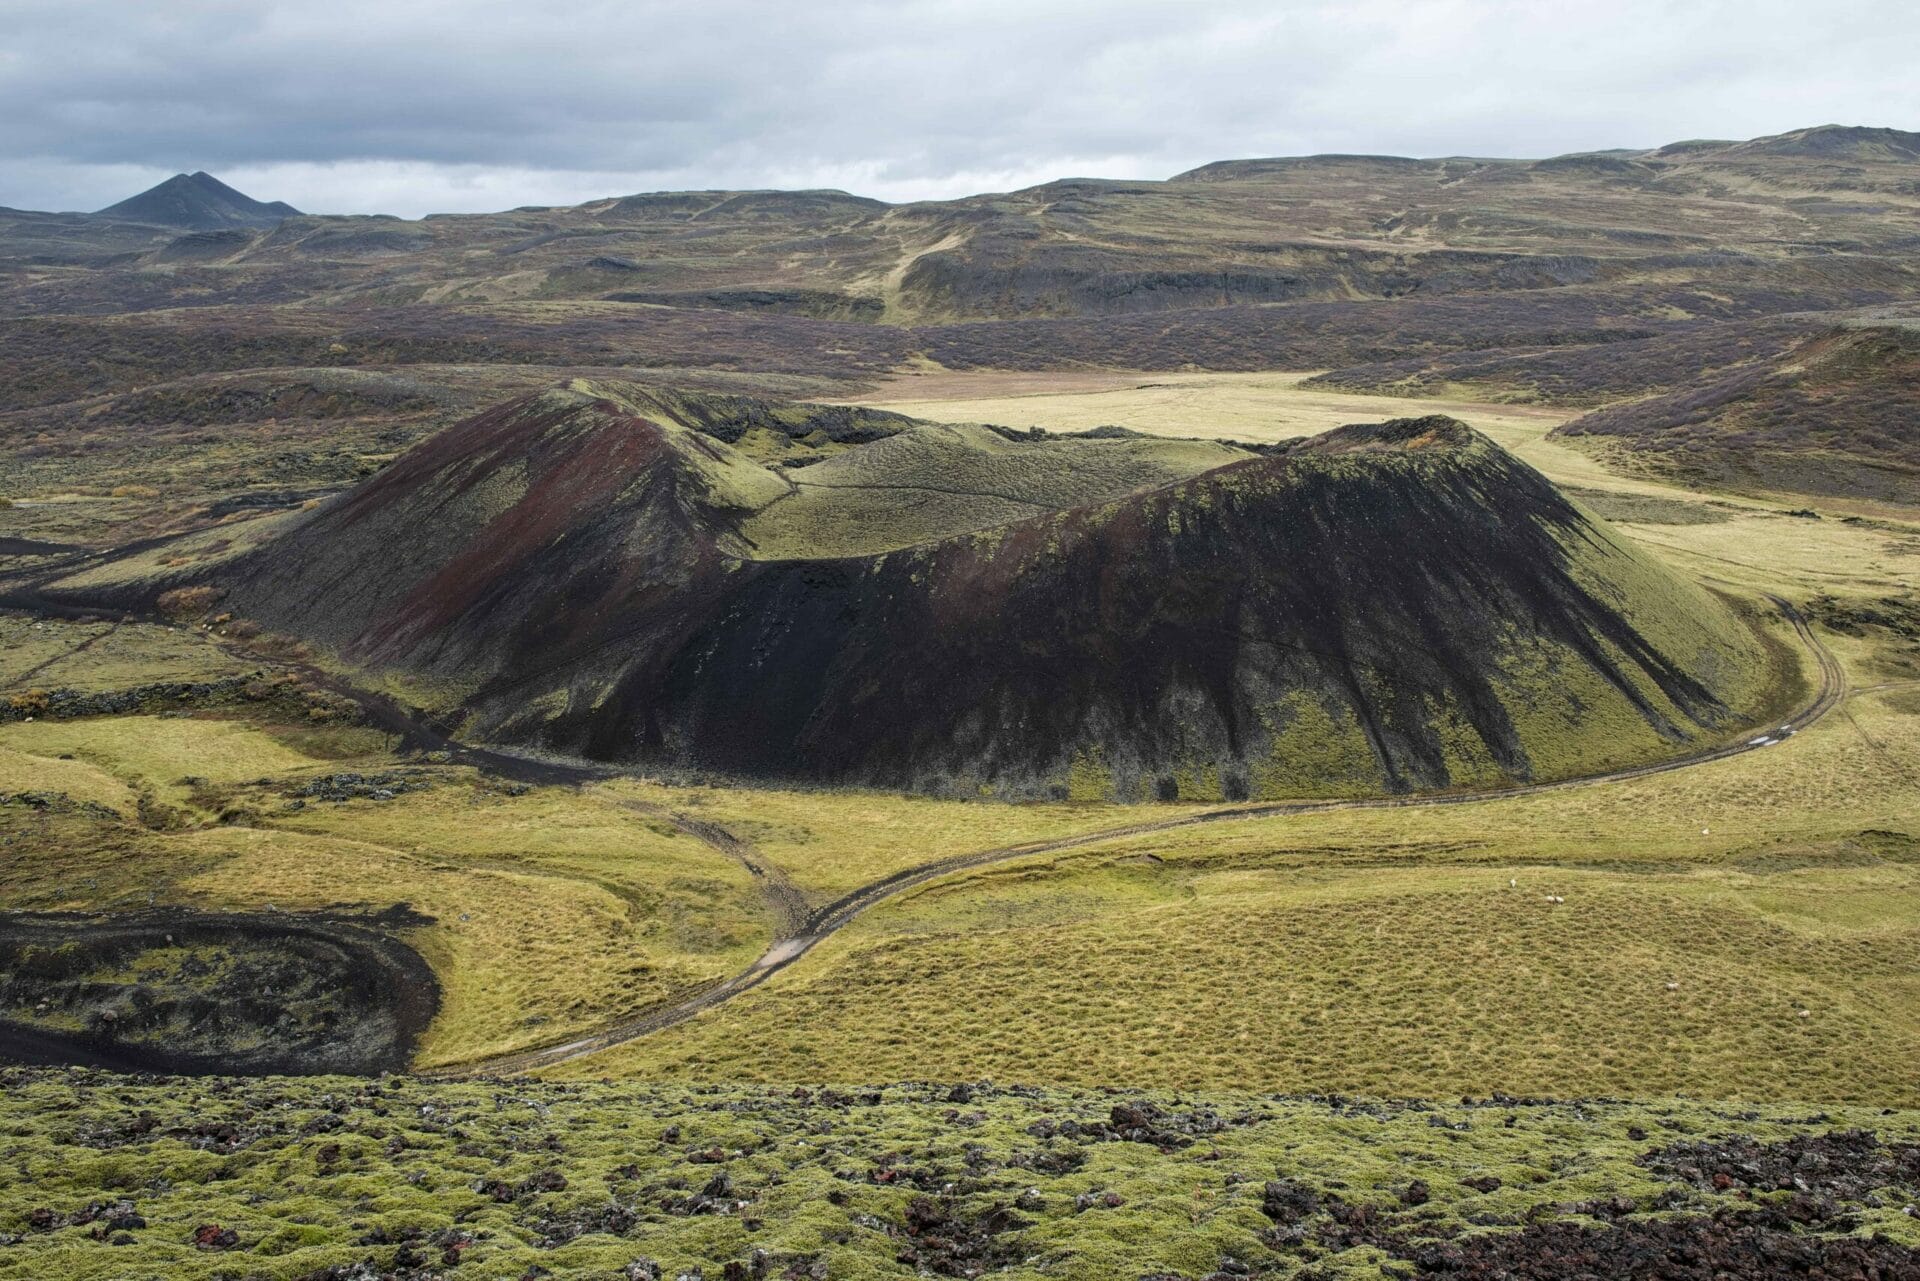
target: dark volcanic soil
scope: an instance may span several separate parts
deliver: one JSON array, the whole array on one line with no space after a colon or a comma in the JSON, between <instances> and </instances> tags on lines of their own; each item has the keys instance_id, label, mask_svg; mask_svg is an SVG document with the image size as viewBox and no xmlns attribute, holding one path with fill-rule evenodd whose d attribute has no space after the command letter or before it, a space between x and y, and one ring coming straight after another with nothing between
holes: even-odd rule
<instances>
[{"instance_id":1,"label":"dark volcanic soil","mask_svg":"<svg viewBox=\"0 0 1920 1281\"><path fill-rule=\"evenodd\" d=\"M437 1011L440 991L428 965L390 932L421 921L402 908L372 918L202 913L168 909L115 918L58 914L0 915L0 1058L36 1064L62 1063L178 1074L261 1074L371 1073L404 1069L417 1039Z\"/></svg>"}]
</instances>

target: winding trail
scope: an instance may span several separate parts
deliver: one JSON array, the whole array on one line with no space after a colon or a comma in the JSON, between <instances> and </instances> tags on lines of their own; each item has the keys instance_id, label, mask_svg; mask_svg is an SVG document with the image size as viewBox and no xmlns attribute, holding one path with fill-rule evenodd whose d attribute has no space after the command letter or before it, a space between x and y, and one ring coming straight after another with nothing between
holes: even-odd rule
<instances>
[{"instance_id":1,"label":"winding trail","mask_svg":"<svg viewBox=\"0 0 1920 1281\"><path fill-rule=\"evenodd\" d=\"M1209 824L1275 816L1339 811L1419 808L1478 803L1620 782L1673 772L1759 750L1812 725L1843 702L1849 692L1845 670L1800 613L1786 599L1768 594L1817 666L1818 688L1804 708L1736 743L1671 760L1579 778L1485 790L1370 799L1261 803L1209 810L1176 818L1120 826L1063 838L1009 845L934 861L878 879L806 914L777 934L765 952L742 972L691 991L679 999L560 1044L425 1069L422 1076L514 1075L580 1059L679 1024L761 985L866 911L898 895L956 873L1033 856L1055 853L1133 836ZM795 888L726 829L635 802L629 806L664 818L744 863L752 873L769 877L762 887L780 920L791 922Z\"/></svg>"},{"instance_id":2,"label":"winding trail","mask_svg":"<svg viewBox=\"0 0 1920 1281\"><path fill-rule=\"evenodd\" d=\"M1770 593L1765 597L1780 611L1817 667L1818 688L1803 709L1739 742L1674 759L1580 778L1481 790L1367 799L1240 804L1054 839L1003 846L933 861L871 882L811 911L802 890L777 866L725 827L637 799L621 800L624 808L668 823L740 864L755 880L775 922L774 938L760 957L739 973L693 988L672 1001L559 1044L438 1066L420 1072L426 1076L512 1075L576 1060L682 1023L764 983L869 909L911 890L964 871L1128 837L1210 824L1284 815L1470 804L1632 780L1681 770L1761 749L1809 726L1843 703L1850 692L1843 667L1791 602ZM448 730L382 694L360 688L336 674L308 664L278 661L274 664L356 703L372 724L398 737L404 748L445 753L448 758L510 779L538 784L580 784L623 776L613 767L533 757L462 743ZM0 606L52 617L100 619L102 609L46 596L44 586L56 576L42 564L31 577L0 585ZM164 540L155 539L112 550L104 559L117 559ZM227 645L231 652L251 658L241 646Z\"/></svg>"},{"instance_id":3,"label":"winding trail","mask_svg":"<svg viewBox=\"0 0 1920 1281\"><path fill-rule=\"evenodd\" d=\"M1471 804L1631 780L1677 771L1761 749L1809 726L1843 703L1849 692L1844 669L1791 602L1770 593L1765 597L1780 611L1817 667L1818 689L1803 709L1738 742L1675 759L1574 779L1480 790L1367 799L1240 804L1054 839L1003 846L942 859L890 874L810 911L802 890L777 866L725 827L640 800L621 800L626 809L669 823L741 865L755 880L775 922L775 936L760 957L739 973L689 989L676 999L562 1043L428 1068L422 1076L514 1075L579 1059L682 1023L761 985L866 911L908 891L961 872L1035 856L1061 852L1128 837L1207 824L1294 814ZM579 784L622 777L617 768L566 760L550 760L462 743L448 730L380 693L360 688L336 674L308 664L275 660L274 665L355 702L372 724L398 737L405 749L446 753L447 758L514 780L543 785ZM99 619L103 610L49 597L41 589L53 576L43 564L32 578L0 587L0 606L52 617ZM110 560L145 548L150 540L106 553ZM230 652L253 659L241 646L228 645Z\"/></svg>"},{"instance_id":4,"label":"winding trail","mask_svg":"<svg viewBox=\"0 0 1920 1281\"><path fill-rule=\"evenodd\" d=\"M782 940L801 937L808 931L811 919L804 893L782 869L763 856L750 844L719 824L686 816L659 805L635 799L623 799L618 802L623 808L665 821L677 830L703 842L739 864L753 877L776 921L775 946Z\"/></svg>"}]
</instances>

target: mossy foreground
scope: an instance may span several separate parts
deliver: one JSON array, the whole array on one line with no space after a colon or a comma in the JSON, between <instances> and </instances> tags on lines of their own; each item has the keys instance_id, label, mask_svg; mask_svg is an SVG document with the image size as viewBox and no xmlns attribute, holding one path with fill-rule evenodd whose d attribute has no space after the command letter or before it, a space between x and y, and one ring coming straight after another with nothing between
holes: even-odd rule
<instances>
[{"instance_id":1,"label":"mossy foreground","mask_svg":"<svg viewBox=\"0 0 1920 1281\"><path fill-rule=\"evenodd\" d=\"M1644 555L1488 438L1445 416L1349 426L1261 454L1219 443L1098 434L1056 440L990 429L919 425L875 411L777 406L585 380L476 415L410 451L369 482L252 540L183 541L156 566L133 557L45 587L74 608L200 605L300 639L366 679L402 682L470 739L537 747L679 776L881 788L952 798L1218 802L1471 788L1574 777L1682 755L1764 724L1791 676L1732 604Z\"/></svg>"},{"instance_id":2,"label":"mossy foreground","mask_svg":"<svg viewBox=\"0 0 1920 1281\"><path fill-rule=\"evenodd\" d=\"M726 1277L859 1278L926 1275L1091 1278L1458 1276L1781 1276L1920 1277L1920 1112L1728 1110L1705 1104L1488 1100L1439 1105L1234 1094L1200 1096L935 1085L813 1090L337 1078L133 1078L87 1071L0 1071L0 1276L86 1278Z\"/></svg>"}]
</instances>

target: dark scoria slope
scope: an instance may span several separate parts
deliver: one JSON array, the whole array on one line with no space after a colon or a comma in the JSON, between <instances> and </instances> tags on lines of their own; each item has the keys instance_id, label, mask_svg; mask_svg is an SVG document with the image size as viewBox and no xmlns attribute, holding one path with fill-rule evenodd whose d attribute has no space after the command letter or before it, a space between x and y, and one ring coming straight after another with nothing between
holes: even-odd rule
<instances>
[{"instance_id":1,"label":"dark scoria slope","mask_svg":"<svg viewBox=\"0 0 1920 1281\"><path fill-rule=\"evenodd\" d=\"M1670 753L1747 715L1770 675L1754 636L1722 602L1631 550L1534 472L1461 423L1437 418L1346 428L1273 455L1136 439L1030 442L891 423L777 421L832 456L812 467L766 467L696 425L704 415L685 397L602 383L517 401L442 432L345 497L300 517L250 552L186 571L229 592L222 607L320 643L358 667L394 672L478 735L662 768L814 783L876 785L964 795L1206 798L1395 791L1569 775ZM1047 511L1048 470L1100 488ZM870 500L906 490L917 527L889 508L882 529ZM836 555L795 554L809 533ZM970 485L978 508L939 504Z\"/></svg>"}]
</instances>

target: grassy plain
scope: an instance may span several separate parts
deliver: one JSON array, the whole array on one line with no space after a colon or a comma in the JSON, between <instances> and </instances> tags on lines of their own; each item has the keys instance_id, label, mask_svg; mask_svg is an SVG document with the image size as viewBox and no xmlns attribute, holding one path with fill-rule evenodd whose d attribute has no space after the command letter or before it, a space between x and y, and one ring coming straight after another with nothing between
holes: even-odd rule
<instances>
[{"instance_id":1,"label":"grassy plain","mask_svg":"<svg viewBox=\"0 0 1920 1281\"><path fill-rule=\"evenodd\" d=\"M1217 372L1093 371L1046 373L981 370L905 373L886 380L857 402L931 421L1076 431L1112 424L1151 434L1264 443L1318 433L1349 423L1436 414L1460 417L1563 486L1598 493L1668 499L1698 506L1704 495L1604 440L1588 437L1548 437L1552 429L1581 415L1572 404L1524 404L1473 398L1473 389L1433 389L1439 394L1391 395L1336 391L1315 382L1316 372ZM1831 496L1818 501L1822 509L1872 518L1912 519L1912 510L1873 498ZM1769 494L1748 484L1741 495L1715 495L1721 506L1773 510L1804 508L1805 494Z\"/></svg>"},{"instance_id":2,"label":"grassy plain","mask_svg":"<svg viewBox=\"0 0 1920 1281\"><path fill-rule=\"evenodd\" d=\"M106 621L75 626L39 621L22 614L0 614L0 695L38 688L122 689L160 681L209 681L246 675L256 667L236 659L189 632L164 626Z\"/></svg>"},{"instance_id":3,"label":"grassy plain","mask_svg":"<svg viewBox=\"0 0 1920 1281\"><path fill-rule=\"evenodd\" d=\"M861 1072L1095 1083L1117 1080L1214 1087L1253 1080L1273 1088L1427 1096L1498 1089L1546 1093L1688 1093L1760 1099L1920 1101L1920 1006L1920 733L1909 683L1859 691L1838 712L1778 746L1671 774L1448 806L1258 818L1146 833L942 882L871 912L795 969L699 1020L561 1070L570 1075L637 1074L685 1078L846 1079ZM1885 683L1874 646L1835 638L1861 683Z\"/></svg>"},{"instance_id":4,"label":"grassy plain","mask_svg":"<svg viewBox=\"0 0 1920 1281\"><path fill-rule=\"evenodd\" d=\"M642 779L624 779L597 785L594 791L617 797L632 797L697 819L720 824L790 875L815 907L881 877L938 860L1003 847L1053 840L1188 815L1194 807L1173 804L1047 803L1008 804L947 800L861 791L803 791L675 786Z\"/></svg>"},{"instance_id":5,"label":"grassy plain","mask_svg":"<svg viewBox=\"0 0 1920 1281\"><path fill-rule=\"evenodd\" d=\"M982 370L906 373L883 382L857 401L930 421L1076 431L1111 425L1157 435L1212 437L1262 444L1322 432L1345 424L1437 413L1463 418L1491 435L1502 429L1544 432L1576 415L1560 409L1441 398L1410 399L1390 396L1344 394L1301 385L1312 373L1182 373L1109 371L1041 374Z\"/></svg>"},{"instance_id":6,"label":"grassy plain","mask_svg":"<svg viewBox=\"0 0 1920 1281\"><path fill-rule=\"evenodd\" d=\"M1141 832L954 876L877 906L760 988L672 1029L556 1069L566 1075L684 1079L855 1080L905 1076L1438 1095L1496 1089L1920 1103L1920 726L1913 638L1894 626L1822 633L1848 668L1853 693L1818 726L1765 750L1648 778L1446 806L1246 818ZM393 759L377 736L301 724L256 707L0 726L0 791L57 791L117 813L0 808L10 839L34 858L11 860L2 887L9 907L112 907L155 901L295 909L406 902L435 919L410 935L440 974L446 1001L418 1056L429 1067L562 1040L740 971L772 940L774 916L740 854L785 873L815 908L873 879L956 855L1133 828L1200 813L1198 807L944 802L890 795L679 786L637 778L521 792L457 767ZM1612 518L1643 549L1721 587L1878 608L1920 573L1920 535L1896 519L1805 519L1764 501L1712 498L1609 472L1597 457L1546 436L1553 414L1452 407ZM137 625L6 622L0 678L109 690L166 674L217 677L235 661L194 632ZM1170 434L1254 436L1210 405L1321 425L1379 415L1380 406L1294 387L1293 375L1196 376L1180 417L1140 404ZM1116 392L1080 377L1059 396L1020 395L1033 423L1066 430L1118 419ZM308 784L347 771L396 771L427 786L385 799L301 800ZM716 825L742 843L729 851L691 834L685 820ZM1443 407L1393 399L1399 414Z\"/></svg>"},{"instance_id":7,"label":"grassy plain","mask_svg":"<svg viewBox=\"0 0 1920 1281\"><path fill-rule=\"evenodd\" d=\"M394 758L388 738L369 729L286 716L273 707L240 705L183 710L167 714L18 719L0 725L0 794L53 796L53 803L0 805L7 846L0 902L14 909L127 909L155 902L248 909L384 908L404 902L433 919L409 937L434 965L444 990L441 1016L420 1047L423 1064L501 1052L592 1026L612 1012L635 1010L738 969L765 947L772 923L744 868L659 818L635 812L622 797L565 788L510 788L469 769ZM216 678L255 670L196 630L145 624L33 623L11 616L0 620L7 674L33 673L34 685L100 694L161 679ZM385 784L391 799L373 799L369 783L341 792L335 781L351 774Z\"/></svg>"}]
</instances>

